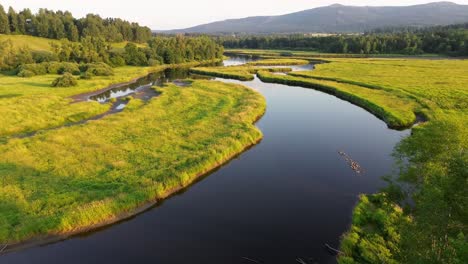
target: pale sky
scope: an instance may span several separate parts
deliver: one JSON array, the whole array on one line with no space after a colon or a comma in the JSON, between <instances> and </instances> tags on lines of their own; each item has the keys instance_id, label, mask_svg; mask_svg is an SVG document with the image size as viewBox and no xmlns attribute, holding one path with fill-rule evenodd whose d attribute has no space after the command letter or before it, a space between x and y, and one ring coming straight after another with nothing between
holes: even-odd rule
<instances>
[{"instance_id":1,"label":"pale sky","mask_svg":"<svg viewBox=\"0 0 468 264\"><path fill-rule=\"evenodd\" d=\"M94 13L106 17L118 17L147 26L153 29L173 29L184 28L225 19L253 16L279 15L337 3L345 5L374 6L409 5L433 2L438 0L313 0L162 0L64 0L0 0L6 10L10 5L16 10L28 7L34 12L40 7L55 10L67 10L72 12L75 17L81 17L88 13ZM468 4L468 0L452 0L459 4Z\"/></svg>"}]
</instances>

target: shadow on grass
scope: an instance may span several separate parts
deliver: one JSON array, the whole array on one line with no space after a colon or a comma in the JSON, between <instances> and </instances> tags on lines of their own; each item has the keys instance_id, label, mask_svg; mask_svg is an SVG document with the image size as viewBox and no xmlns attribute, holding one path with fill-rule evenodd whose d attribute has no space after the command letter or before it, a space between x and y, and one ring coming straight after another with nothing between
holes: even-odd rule
<instances>
[{"instance_id":1,"label":"shadow on grass","mask_svg":"<svg viewBox=\"0 0 468 264\"><path fill-rule=\"evenodd\" d=\"M52 88L51 84L44 83L32 82L26 82L23 84L35 87L46 88Z\"/></svg>"},{"instance_id":2,"label":"shadow on grass","mask_svg":"<svg viewBox=\"0 0 468 264\"><path fill-rule=\"evenodd\" d=\"M6 94L4 95L0 95L0 99L6 99L13 98L21 96L21 94Z\"/></svg>"}]
</instances>

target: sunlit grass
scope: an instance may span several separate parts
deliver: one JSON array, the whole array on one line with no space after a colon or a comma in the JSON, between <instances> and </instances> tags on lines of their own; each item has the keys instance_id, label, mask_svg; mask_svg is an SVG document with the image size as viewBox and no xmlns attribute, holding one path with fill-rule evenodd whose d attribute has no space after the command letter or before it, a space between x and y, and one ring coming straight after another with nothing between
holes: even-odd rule
<instances>
[{"instance_id":1,"label":"sunlit grass","mask_svg":"<svg viewBox=\"0 0 468 264\"><path fill-rule=\"evenodd\" d=\"M415 112L417 112L419 106L414 102L407 98L382 90L370 89L355 85L324 80L320 80L286 75L276 75L268 72L260 71L258 77L265 82L279 83L289 85L293 85L311 88L323 91L334 95L357 105L367 110L385 121L390 127L401 128L411 126L416 120Z\"/></svg>"},{"instance_id":2,"label":"sunlit grass","mask_svg":"<svg viewBox=\"0 0 468 264\"><path fill-rule=\"evenodd\" d=\"M106 112L110 106L109 104L101 105L95 102L89 102L73 103L71 96L101 89L113 84L123 83L139 77L143 77L149 73L163 70L174 65L166 65L154 67L139 67L127 66L114 69L115 75L111 76L97 76L89 80L80 79L77 86L63 88L51 87L52 83L59 75L46 75L23 78L15 76L0 74L0 116L0 138L6 136L34 131L63 125L72 122L76 122ZM178 66L192 66L198 63L188 63Z\"/></svg>"},{"instance_id":3,"label":"sunlit grass","mask_svg":"<svg viewBox=\"0 0 468 264\"><path fill-rule=\"evenodd\" d=\"M248 65L255 66L279 66L298 65L304 65L309 64L309 61L307 60L293 59L265 59L263 60L249 62Z\"/></svg>"},{"instance_id":4,"label":"sunlit grass","mask_svg":"<svg viewBox=\"0 0 468 264\"><path fill-rule=\"evenodd\" d=\"M0 42L7 40L11 40L14 46L17 47L29 47L31 50L36 51L45 51L50 52L51 50L52 52L50 43L59 43L59 40L55 40L51 39L37 37L25 35L6 35L0 34Z\"/></svg>"},{"instance_id":5,"label":"sunlit grass","mask_svg":"<svg viewBox=\"0 0 468 264\"><path fill-rule=\"evenodd\" d=\"M194 81L191 87L179 87L172 85L160 89L162 95L144 104L138 100L133 100L124 112L84 124L40 133L30 138L12 139L0 145L0 213L0 243L14 243L39 235L64 233L74 231L118 217L124 212L132 210L146 202L165 197L175 189L188 185L198 176L219 165L261 139L261 133L252 123L264 113L266 103L260 94L242 86L209 81Z\"/></svg>"}]
</instances>

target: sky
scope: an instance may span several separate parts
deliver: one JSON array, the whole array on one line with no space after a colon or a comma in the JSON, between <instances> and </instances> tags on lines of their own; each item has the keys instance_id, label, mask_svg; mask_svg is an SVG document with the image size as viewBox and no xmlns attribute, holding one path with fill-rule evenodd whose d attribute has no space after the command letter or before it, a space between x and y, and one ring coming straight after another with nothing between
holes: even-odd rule
<instances>
[{"instance_id":1,"label":"sky","mask_svg":"<svg viewBox=\"0 0 468 264\"><path fill-rule=\"evenodd\" d=\"M338 3L346 5L369 6L395 6L420 4L438 1L440 0L320 0L162 0L78 0L4 0L0 1L6 10L11 5L16 11L28 7L34 12L41 8L56 10L67 10L73 13L75 17L82 17L89 13L99 14L103 17L117 17L133 22L137 22L152 29L160 30L186 28L197 25L227 19L254 16L279 15ZM468 4L468 0L452 0L451 2L462 4Z\"/></svg>"}]
</instances>

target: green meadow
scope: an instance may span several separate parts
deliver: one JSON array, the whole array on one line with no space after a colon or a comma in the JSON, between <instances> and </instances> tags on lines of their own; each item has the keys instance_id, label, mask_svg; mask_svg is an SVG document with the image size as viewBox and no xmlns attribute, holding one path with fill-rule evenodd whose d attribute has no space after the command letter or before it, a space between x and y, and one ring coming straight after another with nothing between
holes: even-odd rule
<instances>
[{"instance_id":1,"label":"green meadow","mask_svg":"<svg viewBox=\"0 0 468 264\"><path fill-rule=\"evenodd\" d=\"M253 80L254 78L253 74L255 74L259 71L278 72L289 72L292 70L289 68L268 68L268 66L283 66L300 65L304 65L310 62L306 60L290 59L282 59L268 59L251 62L245 65L238 66L218 67L202 67L192 68L191 71L192 73L205 75L223 78L235 79L245 81Z\"/></svg>"},{"instance_id":2,"label":"green meadow","mask_svg":"<svg viewBox=\"0 0 468 264\"><path fill-rule=\"evenodd\" d=\"M0 34L0 42L7 41L7 40L12 41L13 45L17 47L27 47L34 51L50 52L52 49L50 44L52 43L56 43L57 45L61 41L50 39L37 37L33 36L23 35L8 35Z\"/></svg>"},{"instance_id":3,"label":"green meadow","mask_svg":"<svg viewBox=\"0 0 468 264\"><path fill-rule=\"evenodd\" d=\"M0 138L10 136L32 132L43 129L57 127L87 119L91 117L108 111L111 105L109 104L100 104L96 102L82 102L74 103L71 97L78 94L90 92L104 88L114 84L122 83L136 78L145 76L149 73L163 70L169 67L174 67L177 65L164 65L153 67L141 67L127 66L115 68L113 76L96 76L91 80L80 79L77 86L63 88L51 87L51 83L60 75L43 75L24 78L0 73L0 112L5 114L0 116L0 121L2 125L0 128ZM178 66L185 67L197 65L199 63L186 63Z\"/></svg>"},{"instance_id":4,"label":"green meadow","mask_svg":"<svg viewBox=\"0 0 468 264\"><path fill-rule=\"evenodd\" d=\"M146 103L134 98L123 112L83 124L39 133L33 137L12 139L1 144L0 171L2 187L0 191L0 210L3 214L0 224L0 244L11 244L46 235L58 235L82 230L94 225L117 220L121 216L148 202L163 198L176 190L188 185L199 176L218 166L261 139L263 134L252 124L265 112L265 101L260 94L242 86L209 81L193 81L189 87L180 87L173 85L158 89L162 94Z\"/></svg>"}]
</instances>

